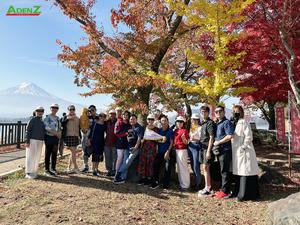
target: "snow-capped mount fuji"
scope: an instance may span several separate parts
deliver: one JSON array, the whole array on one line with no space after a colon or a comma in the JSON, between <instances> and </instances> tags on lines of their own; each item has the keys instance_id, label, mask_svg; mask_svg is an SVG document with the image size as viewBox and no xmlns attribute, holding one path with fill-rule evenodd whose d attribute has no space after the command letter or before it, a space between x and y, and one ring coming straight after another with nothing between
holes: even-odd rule
<instances>
[{"instance_id":1,"label":"snow-capped mount fuji","mask_svg":"<svg viewBox=\"0 0 300 225\"><path fill-rule=\"evenodd\" d=\"M80 113L80 109L85 106L70 102L55 96L49 93L35 84L33 83L21 83L20 85L0 91L0 118L6 118L27 117L31 116L34 109L38 106L43 106L47 112L44 113L49 113L49 108L52 103L57 103L60 107L59 113L58 111L59 116L66 111L68 106L72 104L75 105L77 113L78 114Z\"/></svg>"},{"instance_id":2,"label":"snow-capped mount fuji","mask_svg":"<svg viewBox=\"0 0 300 225\"><path fill-rule=\"evenodd\" d=\"M58 98L50 94L44 90L33 83L28 83L24 82L17 86L1 91L0 90L0 95L26 95L40 97L53 98L53 99Z\"/></svg>"}]
</instances>

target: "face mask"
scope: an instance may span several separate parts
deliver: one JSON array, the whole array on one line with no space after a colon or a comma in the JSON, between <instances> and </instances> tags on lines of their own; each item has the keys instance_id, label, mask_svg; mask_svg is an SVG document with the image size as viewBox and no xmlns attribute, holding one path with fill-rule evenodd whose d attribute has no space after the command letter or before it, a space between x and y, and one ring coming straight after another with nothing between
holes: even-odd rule
<instances>
[{"instance_id":1,"label":"face mask","mask_svg":"<svg viewBox=\"0 0 300 225\"><path fill-rule=\"evenodd\" d=\"M234 117L235 119L239 119L240 117L240 113L234 113Z\"/></svg>"}]
</instances>

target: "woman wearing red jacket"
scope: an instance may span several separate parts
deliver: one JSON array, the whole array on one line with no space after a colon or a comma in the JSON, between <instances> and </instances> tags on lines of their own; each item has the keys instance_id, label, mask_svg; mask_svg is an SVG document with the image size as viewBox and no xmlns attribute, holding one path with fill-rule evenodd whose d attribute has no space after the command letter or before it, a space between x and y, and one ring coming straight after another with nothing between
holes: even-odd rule
<instances>
[{"instance_id":1,"label":"woman wearing red jacket","mask_svg":"<svg viewBox=\"0 0 300 225\"><path fill-rule=\"evenodd\" d=\"M186 191L190 186L190 176L188 164L188 156L187 147L189 139L189 135L188 131L184 127L185 120L186 119L181 116L180 116L176 118L176 128L174 132L174 146L176 150L176 159L178 171L178 177L181 191Z\"/></svg>"}]
</instances>

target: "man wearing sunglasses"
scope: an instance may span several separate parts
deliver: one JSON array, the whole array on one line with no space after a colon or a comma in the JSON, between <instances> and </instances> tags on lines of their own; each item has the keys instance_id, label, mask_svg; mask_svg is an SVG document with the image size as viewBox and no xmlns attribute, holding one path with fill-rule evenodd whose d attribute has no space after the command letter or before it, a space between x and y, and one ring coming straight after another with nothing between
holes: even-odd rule
<instances>
[{"instance_id":1,"label":"man wearing sunglasses","mask_svg":"<svg viewBox=\"0 0 300 225\"><path fill-rule=\"evenodd\" d=\"M217 127L215 140L214 147L218 151L213 151L217 158L220 164L222 181L222 186L220 191L215 193L215 198L220 199L227 198L230 193L231 165L232 157L231 140L233 137L234 132L234 128L232 122L225 117L225 109L223 106L219 106L215 109L215 113L217 120L216 125Z\"/></svg>"},{"instance_id":2,"label":"man wearing sunglasses","mask_svg":"<svg viewBox=\"0 0 300 225\"><path fill-rule=\"evenodd\" d=\"M87 173L89 170L89 166L88 161L91 155L91 152L89 147L87 146L83 146L83 161L84 166L82 170L83 173ZM95 105L90 105L88 109L89 110L89 114L88 118L89 118L90 127L95 123L97 115L96 112L97 110ZM90 128L87 133L83 135L83 138L82 143L87 143L87 140L90 133Z\"/></svg>"}]
</instances>

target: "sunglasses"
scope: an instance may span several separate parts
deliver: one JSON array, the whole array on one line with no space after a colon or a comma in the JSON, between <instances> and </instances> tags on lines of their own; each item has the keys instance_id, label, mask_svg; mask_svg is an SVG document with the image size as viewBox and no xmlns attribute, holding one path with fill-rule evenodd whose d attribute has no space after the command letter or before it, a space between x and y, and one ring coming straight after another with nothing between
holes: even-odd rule
<instances>
[{"instance_id":1,"label":"sunglasses","mask_svg":"<svg viewBox=\"0 0 300 225\"><path fill-rule=\"evenodd\" d=\"M56 107L51 107L51 109L57 109L58 110L60 108Z\"/></svg>"},{"instance_id":2,"label":"sunglasses","mask_svg":"<svg viewBox=\"0 0 300 225\"><path fill-rule=\"evenodd\" d=\"M183 123L184 123L184 121L178 121L176 122Z\"/></svg>"},{"instance_id":3,"label":"sunglasses","mask_svg":"<svg viewBox=\"0 0 300 225\"><path fill-rule=\"evenodd\" d=\"M36 110L36 112L40 113L44 113L44 110Z\"/></svg>"},{"instance_id":4,"label":"sunglasses","mask_svg":"<svg viewBox=\"0 0 300 225\"><path fill-rule=\"evenodd\" d=\"M215 111L215 113L220 113L224 111L222 110L219 110Z\"/></svg>"},{"instance_id":5,"label":"sunglasses","mask_svg":"<svg viewBox=\"0 0 300 225\"><path fill-rule=\"evenodd\" d=\"M75 108L70 108L69 111L75 111Z\"/></svg>"},{"instance_id":6,"label":"sunglasses","mask_svg":"<svg viewBox=\"0 0 300 225\"><path fill-rule=\"evenodd\" d=\"M154 119L146 119L149 121L154 121Z\"/></svg>"}]
</instances>

